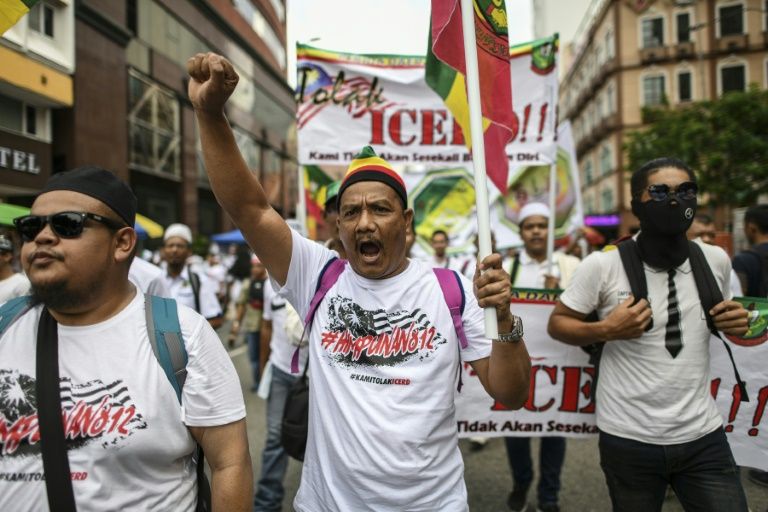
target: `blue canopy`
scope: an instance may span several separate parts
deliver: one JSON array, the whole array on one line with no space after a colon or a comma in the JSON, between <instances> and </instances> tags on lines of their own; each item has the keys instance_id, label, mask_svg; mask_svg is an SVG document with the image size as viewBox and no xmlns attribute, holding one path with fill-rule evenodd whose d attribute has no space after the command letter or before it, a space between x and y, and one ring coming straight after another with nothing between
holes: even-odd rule
<instances>
[{"instance_id":1,"label":"blue canopy","mask_svg":"<svg viewBox=\"0 0 768 512\"><path fill-rule=\"evenodd\" d=\"M222 244L245 244L246 242L239 228L234 230L214 235L211 236L211 241Z\"/></svg>"}]
</instances>

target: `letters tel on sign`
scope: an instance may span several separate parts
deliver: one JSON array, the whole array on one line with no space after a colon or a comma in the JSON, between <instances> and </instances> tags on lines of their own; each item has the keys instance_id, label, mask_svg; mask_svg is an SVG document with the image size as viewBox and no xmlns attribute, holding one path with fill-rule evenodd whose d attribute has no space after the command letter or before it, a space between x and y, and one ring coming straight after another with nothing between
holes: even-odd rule
<instances>
[{"instance_id":1,"label":"letters tel on sign","mask_svg":"<svg viewBox=\"0 0 768 512\"><path fill-rule=\"evenodd\" d=\"M11 170L38 175L41 170L37 160L36 154L5 147L0 147L0 168L5 168Z\"/></svg>"}]
</instances>

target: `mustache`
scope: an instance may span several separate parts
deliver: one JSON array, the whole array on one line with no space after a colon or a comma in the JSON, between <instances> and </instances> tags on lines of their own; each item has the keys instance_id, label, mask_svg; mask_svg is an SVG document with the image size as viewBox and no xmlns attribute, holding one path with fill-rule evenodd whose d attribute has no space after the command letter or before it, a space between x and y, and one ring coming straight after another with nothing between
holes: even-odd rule
<instances>
[{"instance_id":1,"label":"mustache","mask_svg":"<svg viewBox=\"0 0 768 512\"><path fill-rule=\"evenodd\" d=\"M61 261L64 259L62 255L54 251L42 250L36 250L26 257L28 263L32 263L35 259L43 257L49 258Z\"/></svg>"}]
</instances>

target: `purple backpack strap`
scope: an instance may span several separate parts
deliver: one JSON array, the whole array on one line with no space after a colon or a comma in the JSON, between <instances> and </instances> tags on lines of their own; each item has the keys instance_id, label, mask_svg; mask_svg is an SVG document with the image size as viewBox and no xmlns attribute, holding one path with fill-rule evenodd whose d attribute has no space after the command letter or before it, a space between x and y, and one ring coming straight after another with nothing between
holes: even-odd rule
<instances>
[{"instance_id":1,"label":"purple backpack strap","mask_svg":"<svg viewBox=\"0 0 768 512\"><path fill-rule=\"evenodd\" d=\"M443 268L432 268L437 278L443 293L444 299L450 311L454 327L460 342L461 348L465 350L468 346L468 342L463 327L462 316L465 304L464 290L461 284L460 279L456 272L452 270Z\"/></svg>"},{"instance_id":2,"label":"purple backpack strap","mask_svg":"<svg viewBox=\"0 0 768 512\"><path fill-rule=\"evenodd\" d=\"M301 338L309 331L316 311L320 303L330 289L336 282L346 267L347 261L335 257L328 261L320 273L317 284L315 294L311 300L307 314L304 320L304 331ZM297 347L292 358L291 365L291 373L296 374L299 370L299 359L300 347Z\"/></svg>"},{"instance_id":3,"label":"purple backpack strap","mask_svg":"<svg viewBox=\"0 0 768 512\"><path fill-rule=\"evenodd\" d=\"M462 315L464 310L465 302L464 290L459 276L455 271L444 268L432 268L438 280L446 303L450 312L454 328L460 343L460 347L464 349L468 347L468 342L463 327ZM460 392L463 386L462 375L462 366L461 359L459 359L459 366L457 390Z\"/></svg>"}]
</instances>

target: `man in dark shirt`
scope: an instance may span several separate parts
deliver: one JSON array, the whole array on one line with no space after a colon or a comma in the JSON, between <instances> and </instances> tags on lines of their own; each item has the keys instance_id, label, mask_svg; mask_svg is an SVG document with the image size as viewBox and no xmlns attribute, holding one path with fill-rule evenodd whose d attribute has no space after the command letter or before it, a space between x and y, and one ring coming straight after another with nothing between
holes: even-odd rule
<instances>
[{"instance_id":1,"label":"man in dark shirt","mask_svg":"<svg viewBox=\"0 0 768 512\"><path fill-rule=\"evenodd\" d=\"M746 296L755 297L768 297L768 276L765 271L768 258L768 204L761 204L749 208L745 214L744 221L744 232L750 244L751 248L738 254L733 261L733 267L739 278L743 290Z\"/></svg>"}]
</instances>

